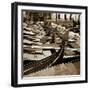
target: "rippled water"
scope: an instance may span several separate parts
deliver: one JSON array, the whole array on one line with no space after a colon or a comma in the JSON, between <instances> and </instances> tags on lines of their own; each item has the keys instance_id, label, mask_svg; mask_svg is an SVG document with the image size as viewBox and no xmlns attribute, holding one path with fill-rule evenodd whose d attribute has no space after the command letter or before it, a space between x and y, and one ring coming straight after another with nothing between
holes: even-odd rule
<instances>
[{"instance_id":1,"label":"rippled water","mask_svg":"<svg viewBox=\"0 0 90 90\"><path fill-rule=\"evenodd\" d=\"M27 75L26 76L26 77L30 77L34 76L32 77L36 76L34 77L39 76L52 76L65 75L79 75L80 73L80 62L79 61L77 62L72 63L62 64L58 65L53 67L47 68L43 70L39 71L38 72Z\"/></svg>"}]
</instances>

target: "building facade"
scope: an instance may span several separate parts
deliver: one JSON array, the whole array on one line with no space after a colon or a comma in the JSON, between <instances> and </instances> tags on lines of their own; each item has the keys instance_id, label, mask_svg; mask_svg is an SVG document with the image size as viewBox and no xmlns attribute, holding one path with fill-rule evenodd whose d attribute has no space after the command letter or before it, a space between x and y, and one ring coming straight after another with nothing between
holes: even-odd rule
<instances>
[{"instance_id":1,"label":"building facade","mask_svg":"<svg viewBox=\"0 0 90 90\"><path fill-rule=\"evenodd\" d=\"M80 24L80 14L64 13L60 13L46 12L33 12L27 11L23 11L23 17L27 19L26 20L35 22L40 21L48 22L46 21L51 22L53 22L59 24L63 26L69 26L67 25L72 26L78 24Z\"/></svg>"}]
</instances>

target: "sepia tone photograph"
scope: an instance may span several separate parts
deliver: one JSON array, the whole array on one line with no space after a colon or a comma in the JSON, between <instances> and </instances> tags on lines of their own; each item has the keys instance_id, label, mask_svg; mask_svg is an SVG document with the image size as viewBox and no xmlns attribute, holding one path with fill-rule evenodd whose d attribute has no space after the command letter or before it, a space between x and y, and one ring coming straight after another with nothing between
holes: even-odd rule
<instances>
[{"instance_id":1,"label":"sepia tone photograph","mask_svg":"<svg viewBox=\"0 0 90 90\"><path fill-rule=\"evenodd\" d=\"M87 6L75 6L65 5L47 4L29 3L16 2L12 3L12 14L11 12L12 18L12 43L12 51L11 72L11 85L15 87L28 86L52 85L58 84L87 83L88 79L87 72L88 74L87 68L88 70L87 63L87 23Z\"/></svg>"},{"instance_id":2,"label":"sepia tone photograph","mask_svg":"<svg viewBox=\"0 0 90 90\"><path fill-rule=\"evenodd\" d=\"M75 13L57 12L37 11L23 10L22 13L22 37L23 59L23 77L35 77L44 76L48 76L73 75L80 75L80 13Z\"/></svg>"},{"instance_id":3,"label":"sepia tone photograph","mask_svg":"<svg viewBox=\"0 0 90 90\"><path fill-rule=\"evenodd\" d=\"M87 56L87 20L88 16L87 15L87 11L88 7L86 6L77 6L49 4L25 3L19 2L15 2L13 3L12 4L12 14L11 12L12 18L12 43L12 51L11 72L11 85L15 87L28 86L52 85L59 84L86 83L88 82L88 78L87 73L88 73Z\"/></svg>"}]
</instances>

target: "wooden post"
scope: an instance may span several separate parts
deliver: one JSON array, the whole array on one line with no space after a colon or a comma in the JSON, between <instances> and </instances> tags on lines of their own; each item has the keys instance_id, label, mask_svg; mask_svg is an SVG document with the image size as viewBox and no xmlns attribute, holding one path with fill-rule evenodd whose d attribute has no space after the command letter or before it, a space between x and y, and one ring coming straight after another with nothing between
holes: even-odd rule
<instances>
[{"instance_id":1,"label":"wooden post","mask_svg":"<svg viewBox=\"0 0 90 90\"><path fill-rule=\"evenodd\" d=\"M57 22L57 12L56 14L56 24Z\"/></svg>"}]
</instances>

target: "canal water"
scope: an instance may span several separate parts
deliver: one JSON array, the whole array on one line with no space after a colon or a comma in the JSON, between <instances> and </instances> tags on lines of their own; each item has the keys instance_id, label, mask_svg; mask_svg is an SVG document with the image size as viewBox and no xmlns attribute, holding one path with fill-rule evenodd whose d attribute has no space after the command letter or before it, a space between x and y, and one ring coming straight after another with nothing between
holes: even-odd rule
<instances>
[{"instance_id":1,"label":"canal water","mask_svg":"<svg viewBox=\"0 0 90 90\"><path fill-rule=\"evenodd\" d=\"M80 61L72 63L71 62L64 64L65 63L61 64L51 67L44 69L35 73L29 74L24 77L33 77L46 76L54 76L67 75L80 75Z\"/></svg>"}]
</instances>

